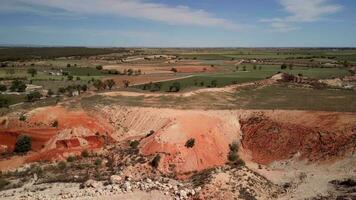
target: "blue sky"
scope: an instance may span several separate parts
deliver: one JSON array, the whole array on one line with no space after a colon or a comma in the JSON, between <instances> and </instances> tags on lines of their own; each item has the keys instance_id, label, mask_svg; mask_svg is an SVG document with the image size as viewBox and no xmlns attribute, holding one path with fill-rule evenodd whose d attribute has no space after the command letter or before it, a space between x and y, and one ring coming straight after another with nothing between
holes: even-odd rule
<instances>
[{"instance_id":1,"label":"blue sky","mask_svg":"<svg viewBox=\"0 0 356 200\"><path fill-rule=\"evenodd\" d=\"M121 46L125 47L136 46L159 47L332 47L356 47L356 1L352 0L38 0L37 0L0 0L0 44L25 44L58 46Z\"/></svg>"}]
</instances>

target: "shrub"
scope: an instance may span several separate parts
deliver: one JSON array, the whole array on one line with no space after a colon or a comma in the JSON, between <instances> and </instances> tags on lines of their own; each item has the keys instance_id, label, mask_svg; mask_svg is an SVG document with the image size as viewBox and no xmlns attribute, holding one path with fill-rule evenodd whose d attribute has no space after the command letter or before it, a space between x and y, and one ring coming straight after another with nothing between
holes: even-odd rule
<instances>
[{"instance_id":1,"label":"shrub","mask_svg":"<svg viewBox=\"0 0 356 200\"><path fill-rule=\"evenodd\" d=\"M6 186L10 184L10 182L2 178L0 178L0 191L4 189Z\"/></svg>"},{"instance_id":2,"label":"shrub","mask_svg":"<svg viewBox=\"0 0 356 200\"><path fill-rule=\"evenodd\" d=\"M96 166L100 166L102 164L102 160L100 159L96 159L94 163Z\"/></svg>"},{"instance_id":3,"label":"shrub","mask_svg":"<svg viewBox=\"0 0 356 200\"><path fill-rule=\"evenodd\" d=\"M64 161L60 161L57 166L59 170L65 170L67 167L67 163Z\"/></svg>"},{"instance_id":4,"label":"shrub","mask_svg":"<svg viewBox=\"0 0 356 200\"><path fill-rule=\"evenodd\" d=\"M2 97L0 97L0 108L7 107L9 107L9 100Z\"/></svg>"},{"instance_id":5,"label":"shrub","mask_svg":"<svg viewBox=\"0 0 356 200\"><path fill-rule=\"evenodd\" d=\"M29 68L27 71L27 73L28 73L33 77L37 74L37 70L33 68Z\"/></svg>"},{"instance_id":6,"label":"shrub","mask_svg":"<svg viewBox=\"0 0 356 200\"><path fill-rule=\"evenodd\" d=\"M68 75L67 78L68 81L72 81L73 80L73 76L72 75Z\"/></svg>"},{"instance_id":7,"label":"shrub","mask_svg":"<svg viewBox=\"0 0 356 200\"><path fill-rule=\"evenodd\" d=\"M172 92L179 92L181 88L181 86L179 82L175 82L169 87L169 91Z\"/></svg>"},{"instance_id":8,"label":"shrub","mask_svg":"<svg viewBox=\"0 0 356 200\"><path fill-rule=\"evenodd\" d=\"M24 92L26 89L26 85L23 81L19 80L14 80L13 82L12 80L12 85L10 87L10 91L15 92Z\"/></svg>"},{"instance_id":9,"label":"shrub","mask_svg":"<svg viewBox=\"0 0 356 200\"><path fill-rule=\"evenodd\" d=\"M52 127L53 127L57 128L58 126L58 120L56 120L52 123Z\"/></svg>"},{"instance_id":10,"label":"shrub","mask_svg":"<svg viewBox=\"0 0 356 200\"><path fill-rule=\"evenodd\" d=\"M50 96L54 95L54 93L50 88L47 93L48 96Z\"/></svg>"},{"instance_id":11,"label":"shrub","mask_svg":"<svg viewBox=\"0 0 356 200\"><path fill-rule=\"evenodd\" d=\"M113 79L109 79L105 81L105 83L108 87L110 91L116 83Z\"/></svg>"},{"instance_id":12,"label":"shrub","mask_svg":"<svg viewBox=\"0 0 356 200\"><path fill-rule=\"evenodd\" d=\"M31 138L25 135L20 135L17 139L15 146L15 150L14 151L18 153L25 153L31 150L32 146L32 142Z\"/></svg>"},{"instance_id":13,"label":"shrub","mask_svg":"<svg viewBox=\"0 0 356 200\"><path fill-rule=\"evenodd\" d=\"M35 92L32 92L28 94L27 95L27 101L29 102L33 102L38 100L43 96L37 91L33 91Z\"/></svg>"},{"instance_id":14,"label":"shrub","mask_svg":"<svg viewBox=\"0 0 356 200\"><path fill-rule=\"evenodd\" d=\"M26 121L26 116L22 114L19 118L20 121Z\"/></svg>"},{"instance_id":15,"label":"shrub","mask_svg":"<svg viewBox=\"0 0 356 200\"><path fill-rule=\"evenodd\" d=\"M6 85L4 85L0 84L0 92L5 92L7 89Z\"/></svg>"},{"instance_id":16,"label":"shrub","mask_svg":"<svg viewBox=\"0 0 356 200\"><path fill-rule=\"evenodd\" d=\"M230 162L230 164L237 166L244 166L245 164L245 162L241 159L239 158L238 153L238 148L239 148L237 143L235 142L233 142L233 143L229 145L230 151L228 154L228 159Z\"/></svg>"},{"instance_id":17,"label":"shrub","mask_svg":"<svg viewBox=\"0 0 356 200\"><path fill-rule=\"evenodd\" d=\"M150 130L150 132L145 136L146 138L149 137L155 133L155 131L154 130Z\"/></svg>"},{"instance_id":18,"label":"shrub","mask_svg":"<svg viewBox=\"0 0 356 200\"><path fill-rule=\"evenodd\" d=\"M152 167L156 168L160 165L159 164L161 157L158 153L154 158L150 163L150 164Z\"/></svg>"},{"instance_id":19,"label":"shrub","mask_svg":"<svg viewBox=\"0 0 356 200\"><path fill-rule=\"evenodd\" d=\"M75 161L75 157L74 156L70 156L67 158L67 162L74 162Z\"/></svg>"},{"instance_id":20,"label":"shrub","mask_svg":"<svg viewBox=\"0 0 356 200\"><path fill-rule=\"evenodd\" d=\"M81 156L85 158L90 156L89 155L89 154L87 150L85 150L81 152Z\"/></svg>"},{"instance_id":21,"label":"shrub","mask_svg":"<svg viewBox=\"0 0 356 200\"><path fill-rule=\"evenodd\" d=\"M185 143L185 147L190 148L192 148L195 144L195 140L196 139L192 138L186 141L188 142Z\"/></svg>"},{"instance_id":22,"label":"shrub","mask_svg":"<svg viewBox=\"0 0 356 200\"><path fill-rule=\"evenodd\" d=\"M139 141L138 140L134 140L130 142L130 147L134 149L136 149L138 147L139 143Z\"/></svg>"}]
</instances>

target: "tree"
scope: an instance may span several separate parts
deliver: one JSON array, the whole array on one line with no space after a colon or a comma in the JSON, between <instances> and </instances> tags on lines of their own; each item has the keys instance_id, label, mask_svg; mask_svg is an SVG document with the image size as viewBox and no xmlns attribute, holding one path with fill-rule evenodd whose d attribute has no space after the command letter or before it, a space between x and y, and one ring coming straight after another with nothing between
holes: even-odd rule
<instances>
[{"instance_id":1,"label":"tree","mask_svg":"<svg viewBox=\"0 0 356 200\"><path fill-rule=\"evenodd\" d=\"M73 80L73 76L72 75L68 75L67 78L68 81L72 81Z\"/></svg>"},{"instance_id":2,"label":"tree","mask_svg":"<svg viewBox=\"0 0 356 200\"><path fill-rule=\"evenodd\" d=\"M127 70L127 75L129 75L129 76L133 74L134 73L133 68L132 70L131 68Z\"/></svg>"},{"instance_id":3,"label":"tree","mask_svg":"<svg viewBox=\"0 0 356 200\"><path fill-rule=\"evenodd\" d=\"M195 143L195 139L194 138L190 138L192 139L187 140L185 144L185 147L190 148L194 147Z\"/></svg>"},{"instance_id":4,"label":"tree","mask_svg":"<svg viewBox=\"0 0 356 200\"><path fill-rule=\"evenodd\" d=\"M10 87L10 91L15 92L24 92L26 89L26 84L24 83L20 80L14 80L13 82L12 80L12 85Z\"/></svg>"},{"instance_id":5,"label":"tree","mask_svg":"<svg viewBox=\"0 0 356 200\"><path fill-rule=\"evenodd\" d=\"M253 65L253 70L256 70L257 68L257 66L255 65Z\"/></svg>"},{"instance_id":6,"label":"tree","mask_svg":"<svg viewBox=\"0 0 356 200\"><path fill-rule=\"evenodd\" d=\"M29 68L27 71L27 73L31 75L33 77L37 74L37 70L33 68Z\"/></svg>"},{"instance_id":7,"label":"tree","mask_svg":"<svg viewBox=\"0 0 356 200\"><path fill-rule=\"evenodd\" d=\"M246 71L246 66L243 66L243 71Z\"/></svg>"},{"instance_id":8,"label":"tree","mask_svg":"<svg viewBox=\"0 0 356 200\"><path fill-rule=\"evenodd\" d=\"M6 85L4 85L0 84L0 92L5 92L7 89Z\"/></svg>"},{"instance_id":9,"label":"tree","mask_svg":"<svg viewBox=\"0 0 356 200\"><path fill-rule=\"evenodd\" d=\"M181 88L181 86L179 82L175 82L169 87L169 91L172 92L179 92Z\"/></svg>"},{"instance_id":10,"label":"tree","mask_svg":"<svg viewBox=\"0 0 356 200\"><path fill-rule=\"evenodd\" d=\"M97 90L99 90L105 88L106 85L100 80L96 80L96 82L95 80L93 84L94 86Z\"/></svg>"},{"instance_id":11,"label":"tree","mask_svg":"<svg viewBox=\"0 0 356 200\"><path fill-rule=\"evenodd\" d=\"M61 88L58 88L58 93L60 94L64 94L66 91L67 90L63 87L59 87Z\"/></svg>"},{"instance_id":12,"label":"tree","mask_svg":"<svg viewBox=\"0 0 356 200\"><path fill-rule=\"evenodd\" d=\"M175 68L171 68L171 71L175 73L177 73L179 71Z\"/></svg>"},{"instance_id":13,"label":"tree","mask_svg":"<svg viewBox=\"0 0 356 200\"><path fill-rule=\"evenodd\" d=\"M282 64L281 67L282 70L287 69L287 64Z\"/></svg>"},{"instance_id":14,"label":"tree","mask_svg":"<svg viewBox=\"0 0 356 200\"><path fill-rule=\"evenodd\" d=\"M150 163L150 164L152 167L156 168L160 165L159 164L161 157L158 153L154 158Z\"/></svg>"},{"instance_id":15,"label":"tree","mask_svg":"<svg viewBox=\"0 0 356 200\"><path fill-rule=\"evenodd\" d=\"M88 88L86 84L84 84L81 86L81 90L84 92L86 92Z\"/></svg>"},{"instance_id":16,"label":"tree","mask_svg":"<svg viewBox=\"0 0 356 200\"><path fill-rule=\"evenodd\" d=\"M130 81L126 80L123 80L124 87L127 88L129 87Z\"/></svg>"},{"instance_id":17,"label":"tree","mask_svg":"<svg viewBox=\"0 0 356 200\"><path fill-rule=\"evenodd\" d=\"M0 97L0 108L7 107L9 107L9 100L2 97Z\"/></svg>"},{"instance_id":18,"label":"tree","mask_svg":"<svg viewBox=\"0 0 356 200\"><path fill-rule=\"evenodd\" d=\"M115 82L113 79L109 79L105 81L105 82L108 87L110 91L116 83Z\"/></svg>"},{"instance_id":19,"label":"tree","mask_svg":"<svg viewBox=\"0 0 356 200\"><path fill-rule=\"evenodd\" d=\"M289 70L293 70L293 66L294 67L292 63L290 64L289 65Z\"/></svg>"},{"instance_id":20,"label":"tree","mask_svg":"<svg viewBox=\"0 0 356 200\"><path fill-rule=\"evenodd\" d=\"M102 70L103 68L103 66L99 65L97 66L96 67L97 70Z\"/></svg>"},{"instance_id":21,"label":"tree","mask_svg":"<svg viewBox=\"0 0 356 200\"><path fill-rule=\"evenodd\" d=\"M43 96L37 91L33 91L35 92L32 92L28 94L27 95L27 101L29 102L33 102L38 100Z\"/></svg>"},{"instance_id":22,"label":"tree","mask_svg":"<svg viewBox=\"0 0 356 200\"><path fill-rule=\"evenodd\" d=\"M211 87L217 87L217 80L212 80L211 83Z\"/></svg>"},{"instance_id":23,"label":"tree","mask_svg":"<svg viewBox=\"0 0 356 200\"><path fill-rule=\"evenodd\" d=\"M50 88L47 92L47 95L50 96L54 95L54 93Z\"/></svg>"},{"instance_id":24,"label":"tree","mask_svg":"<svg viewBox=\"0 0 356 200\"><path fill-rule=\"evenodd\" d=\"M15 145L15 149L14 151L18 153L26 153L32 149L32 141L30 137L25 135L21 135L17 137L17 140Z\"/></svg>"}]
</instances>

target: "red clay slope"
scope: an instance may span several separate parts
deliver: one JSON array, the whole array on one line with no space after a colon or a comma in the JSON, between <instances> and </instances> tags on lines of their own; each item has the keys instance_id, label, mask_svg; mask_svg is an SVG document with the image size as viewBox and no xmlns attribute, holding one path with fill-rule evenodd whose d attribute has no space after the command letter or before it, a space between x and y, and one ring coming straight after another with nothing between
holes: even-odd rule
<instances>
[{"instance_id":1,"label":"red clay slope","mask_svg":"<svg viewBox=\"0 0 356 200\"><path fill-rule=\"evenodd\" d=\"M352 125L341 127L334 129L332 123L328 126L323 126L315 120L315 127L307 126L303 124L295 124L281 121L277 122L266 117L252 117L241 121L242 137L242 142L243 148L250 150L253 161L262 164L268 164L274 161L289 159L298 154L300 159L303 159L314 162L325 161L341 158L349 153L354 153L356 149L356 126ZM337 119L330 116L334 121L333 123L337 122Z\"/></svg>"},{"instance_id":2,"label":"red clay slope","mask_svg":"<svg viewBox=\"0 0 356 200\"><path fill-rule=\"evenodd\" d=\"M142 140L140 144L141 153L145 155L151 155L159 153L163 156L159 165L160 170L168 173L173 172L178 174L182 174L194 171L199 171L208 168L225 164L227 160L227 154L229 150L229 145L232 141L237 139L236 129L234 129L226 123L222 123L221 118L197 113L189 113L177 116L174 120L165 127L158 131L154 134ZM195 145L191 148L187 148L185 145L188 139L195 139Z\"/></svg>"},{"instance_id":3,"label":"red clay slope","mask_svg":"<svg viewBox=\"0 0 356 200\"><path fill-rule=\"evenodd\" d=\"M16 141L17 136L24 135L31 137L32 141L32 151L26 159L31 161L54 159L64 153L68 153L72 151L77 152L84 148L89 148L89 149L101 147L105 141L105 137L110 138L113 129L109 123L99 117L98 115L94 116L81 110L77 111L70 111L62 107L47 107L33 110L27 114L28 116L26 122L19 121L17 117L13 117L8 120L8 123L4 123L2 127L0 127L0 144L8 147L9 151L13 151ZM58 127L52 127L53 121L58 121ZM78 141L81 140L85 145L82 144Z\"/></svg>"}]
</instances>

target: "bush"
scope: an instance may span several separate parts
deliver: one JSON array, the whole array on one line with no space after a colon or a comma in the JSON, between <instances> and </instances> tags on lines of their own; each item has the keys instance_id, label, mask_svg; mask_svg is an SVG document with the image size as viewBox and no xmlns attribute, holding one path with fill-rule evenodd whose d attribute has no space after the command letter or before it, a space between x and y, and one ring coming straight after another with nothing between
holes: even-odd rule
<instances>
[{"instance_id":1,"label":"bush","mask_svg":"<svg viewBox=\"0 0 356 200\"><path fill-rule=\"evenodd\" d=\"M19 118L20 121L26 121L26 116L25 115L21 115Z\"/></svg>"},{"instance_id":2,"label":"bush","mask_svg":"<svg viewBox=\"0 0 356 200\"><path fill-rule=\"evenodd\" d=\"M94 163L96 166L100 166L102 164L102 160L100 159L96 159Z\"/></svg>"},{"instance_id":3,"label":"bush","mask_svg":"<svg viewBox=\"0 0 356 200\"><path fill-rule=\"evenodd\" d=\"M4 98L0 97L0 108L7 107L9 107L9 100Z\"/></svg>"},{"instance_id":4,"label":"bush","mask_svg":"<svg viewBox=\"0 0 356 200\"><path fill-rule=\"evenodd\" d=\"M130 142L130 147L134 149L136 149L138 147L139 143L139 141L135 140L134 140Z\"/></svg>"},{"instance_id":5,"label":"bush","mask_svg":"<svg viewBox=\"0 0 356 200\"><path fill-rule=\"evenodd\" d=\"M54 93L50 88L47 93L48 96L50 96L54 95Z\"/></svg>"},{"instance_id":6,"label":"bush","mask_svg":"<svg viewBox=\"0 0 356 200\"><path fill-rule=\"evenodd\" d=\"M59 170L65 170L67 167L67 163L64 161L60 161L57 166Z\"/></svg>"},{"instance_id":7,"label":"bush","mask_svg":"<svg viewBox=\"0 0 356 200\"><path fill-rule=\"evenodd\" d=\"M67 78L68 81L72 81L73 80L73 76L72 75L68 75Z\"/></svg>"},{"instance_id":8,"label":"bush","mask_svg":"<svg viewBox=\"0 0 356 200\"><path fill-rule=\"evenodd\" d=\"M230 151L228 155L228 159L230 162L230 164L237 166L244 166L245 164L245 162L241 159L239 158L238 154L238 150L239 148L237 143L235 142L229 145Z\"/></svg>"},{"instance_id":9,"label":"bush","mask_svg":"<svg viewBox=\"0 0 356 200\"><path fill-rule=\"evenodd\" d=\"M181 86L179 82L175 82L169 87L169 91L172 92L179 92L181 88Z\"/></svg>"},{"instance_id":10,"label":"bush","mask_svg":"<svg viewBox=\"0 0 356 200\"><path fill-rule=\"evenodd\" d=\"M0 92L5 92L7 89L6 85L4 85L0 84Z\"/></svg>"},{"instance_id":11,"label":"bush","mask_svg":"<svg viewBox=\"0 0 356 200\"><path fill-rule=\"evenodd\" d=\"M52 123L52 127L53 127L57 128L59 124L58 125L58 120L56 120Z\"/></svg>"},{"instance_id":12,"label":"bush","mask_svg":"<svg viewBox=\"0 0 356 200\"><path fill-rule=\"evenodd\" d=\"M10 182L2 178L0 178L0 191L4 189L6 186L10 184Z\"/></svg>"},{"instance_id":13,"label":"bush","mask_svg":"<svg viewBox=\"0 0 356 200\"><path fill-rule=\"evenodd\" d=\"M20 80L14 80L13 82L12 80L12 85L10 87L10 91L15 92L24 92L26 89L26 84Z\"/></svg>"},{"instance_id":14,"label":"bush","mask_svg":"<svg viewBox=\"0 0 356 200\"><path fill-rule=\"evenodd\" d=\"M158 153L154 158L150 163L150 164L152 167L156 168L160 165L159 164L161 157Z\"/></svg>"},{"instance_id":15,"label":"bush","mask_svg":"<svg viewBox=\"0 0 356 200\"><path fill-rule=\"evenodd\" d=\"M14 151L18 153L25 153L31 150L32 148L32 142L31 138L25 135L20 135L17 139L15 146L15 150Z\"/></svg>"},{"instance_id":16,"label":"bush","mask_svg":"<svg viewBox=\"0 0 356 200\"><path fill-rule=\"evenodd\" d=\"M33 77L37 74L37 70L33 68L29 68L27 71L27 73L28 73Z\"/></svg>"},{"instance_id":17,"label":"bush","mask_svg":"<svg viewBox=\"0 0 356 200\"><path fill-rule=\"evenodd\" d=\"M67 162L74 162L75 161L75 157L74 156L70 156L67 158Z\"/></svg>"},{"instance_id":18,"label":"bush","mask_svg":"<svg viewBox=\"0 0 356 200\"><path fill-rule=\"evenodd\" d=\"M109 79L105 81L105 83L108 87L110 91L116 83L113 79Z\"/></svg>"},{"instance_id":19,"label":"bush","mask_svg":"<svg viewBox=\"0 0 356 200\"><path fill-rule=\"evenodd\" d=\"M90 156L89 155L89 154L87 150L85 150L81 152L81 156L85 158Z\"/></svg>"},{"instance_id":20,"label":"bush","mask_svg":"<svg viewBox=\"0 0 356 200\"><path fill-rule=\"evenodd\" d=\"M186 141L188 142L185 143L185 147L190 148L192 148L195 144L195 140L196 139L192 138Z\"/></svg>"},{"instance_id":21,"label":"bush","mask_svg":"<svg viewBox=\"0 0 356 200\"><path fill-rule=\"evenodd\" d=\"M37 91L33 91L35 92L32 92L28 94L27 95L27 101L29 102L33 102L38 100L43 96Z\"/></svg>"}]
</instances>

